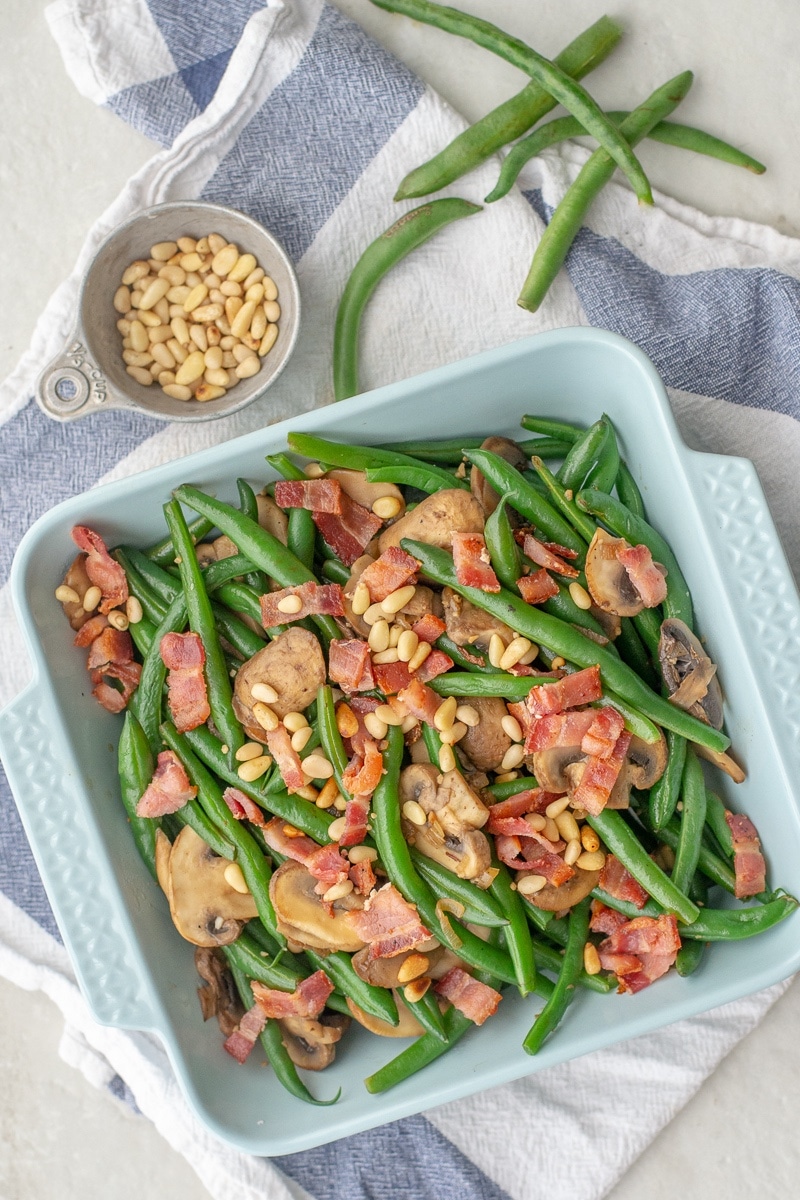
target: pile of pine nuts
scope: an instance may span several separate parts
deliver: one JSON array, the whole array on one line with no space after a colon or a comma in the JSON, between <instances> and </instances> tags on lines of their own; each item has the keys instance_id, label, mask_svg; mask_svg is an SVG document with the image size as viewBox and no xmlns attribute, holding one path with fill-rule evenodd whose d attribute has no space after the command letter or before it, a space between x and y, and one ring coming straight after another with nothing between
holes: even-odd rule
<instances>
[{"instance_id":1,"label":"pile of pine nuts","mask_svg":"<svg viewBox=\"0 0 800 1200\"><path fill-rule=\"evenodd\" d=\"M127 373L144 387L157 382L167 396L181 401L218 399L241 380L254 377L277 339L280 310L277 286L251 253L242 252L218 233L197 239L186 236L151 246L149 258L133 261L125 270L113 300Z\"/></svg>"}]
</instances>

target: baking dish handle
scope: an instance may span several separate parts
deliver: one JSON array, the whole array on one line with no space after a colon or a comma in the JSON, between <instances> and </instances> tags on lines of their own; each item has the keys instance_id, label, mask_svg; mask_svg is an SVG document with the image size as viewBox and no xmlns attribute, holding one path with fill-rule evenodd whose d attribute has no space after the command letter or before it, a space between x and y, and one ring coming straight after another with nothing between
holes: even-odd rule
<instances>
[{"instance_id":1,"label":"baking dish handle","mask_svg":"<svg viewBox=\"0 0 800 1200\"><path fill-rule=\"evenodd\" d=\"M123 1028L158 1030L154 1000L137 965L138 955L130 928L126 926L119 895L114 893L113 876L106 877L91 866L97 859L99 835L85 821L77 789L78 772L71 768L71 753L65 739L60 736L58 718L50 689L36 679L0 713L0 755L29 841L60 930L70 954L82 992L95 1018L101 1023Z\"/></svg>"}]
</instances>

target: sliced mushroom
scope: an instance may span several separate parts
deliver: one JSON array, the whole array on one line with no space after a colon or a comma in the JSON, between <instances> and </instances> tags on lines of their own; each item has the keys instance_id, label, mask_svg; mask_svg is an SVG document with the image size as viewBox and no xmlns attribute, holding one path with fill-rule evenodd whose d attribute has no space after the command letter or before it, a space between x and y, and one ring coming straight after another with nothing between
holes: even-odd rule
<instances>
[{"instance_id":1,"label":"sliced mushroom","mask_svg":"<svg viewBox=\"0 0 800 1200\"><path fill-rule=\"evenodd\" d=\"M634 616L641 612L646 605L623 565L617 557L619 550L629 545L624 539L614 537L599 527L593 537L586 555L585 570L588 591L599 609L618 616Z\"/></svg>"},{"instance_id":2,"label":"sliced mushroom","mask_svg":"<svg viewBox=\"0 0 800 1200\"><path fill-rule=\"evenodd\" d=\"M364 906L364 898L354 892L329 904L323 902L322 898L315 890L317 879L299 863L287 859L273 875L270 881L269 891L275 912L279 931L297 945L326 951L341 950L352 953L362 948L364 944L346 918L347 912Z\"/></svg>"},{"instance_id":3,"label":"sliced mushroom","mask_svg":"<svg viewBox=\"0 0 800 1200\"><path fill-rule=\"evenodd\" d=\"M283 1043L293 1063L300 1068L317 1071L328 1067L335 1059L335 1047L350 1024L350 1018L341 1013L323 1013L319 1019L304 1017L287 1017L278 1019L278 1024L281 1030Z\"/></svg>"},{"instance_id":4,"label":"sliced mushroom","mask_svg":"<svg viewBox=\"0 0 800 1200\"><path fill-rule=\"evenodd\" d=\"M498 697L459 698L458 703L470 706L476 710L480 718L477 725L467 727L467 731L458 743L459 749L463 751L474 766L480 770L498 770L505 755L513 742L502 726L502 719L508 715L508 710L504 701Z\"/></svg>"},{"instance_id":5,"label":"sliced mushroom","mask_svg":"<svg viewBox=\"0 0 800 1200\"><path fill-rule=\"evenodd\" d=\"M433 819L423 827L404 819L401 823L406 841L421 853L451 870L462 878L476 880L491 867L491 852L488 840L480 830L469 829L460 834L446 834L439 824L434 813Z\"/></svg>"},{"instance_id":6,"label":"sliced mushroom","mask_svg":"<svg viewBox=\"0 0 800 1200\"><path fill-rule=\"evenodd\" d=\"M169 860L172 848L172 844L166 834L161 828L157 826L155 834L155 866L158 883L165 895L169 898Z\"/></svg>"},{"instance_id":7,"label":"sliced mushroom","mask_svg":"<svg viewBox=\"0 0 800 1200\"><path fill-rule=\"evenodd\" d=\"M460 772L456 769L441 774L435 765L419 763L405 768L400 775L400 798L402 804L414 800L426 814L435 814L438 823L445 834L459 837L467 830L481 828L488 820L489 810L480 798L470 787Z\"/></svg>"},{"instance_id":8,"label":"sliced mushroom","mask_svg":"<svg viewBox=\"0 0 800 1200\"><path fill-rule=\"evenodd\" d=\"M529 465L525 454L516 441L500 436L489 436L481 445L481 449L489 451L499 456L519 470ZM496 508L500 499L499 495L488 483L479 468L473 465L470 474L470 489L479 502L487 518Z\"/></svg>"},{"instance_id":9,"label":"sliced mushroom","mask_svg":"<svg viewBox=\"0 0 800 1200\"><path fill-rule=\"evenodd\" d=\"M371 1032L380 1036L399 1038L419 1037L424 1031L418 1020L405 1003L399 991L393 990L392 994L397 1005L399 1020L398 1026L394 1026L362 1010L351 998L347 997L347 1005L353 1015L358 1022Z\"/></svg>"},{"instance_id":10,"label":"sliced mushroom","mask_svg":"<svg viewBox=\"0 0 800 1200\"><path fill-rule=\"evenodd\" d=\"M229 862L216 854L190 826L185 826L174 841L169 859L169 902L173 922L181 935L195 945L208 947L228 945L239 937L244 922L259 914L253 897L249 892L242 893L233 888L224 876Z\"/></svg>"},{"instance_id":11,"label":"sliced mushroom","mask_svg":"<svg viewBox=\"0 0 800 1200\"><path fill-rule=\"evenodd\" d=\"M659 645L659 659L664 680L669 690L669 700L718 730L723 726L723 706L722 693L716 674L716 666L707 654L700 641L684 622L677 618L669 618L662 623Z\"/></svg>"},{"instance_id":12,"label":"sliced mushroom","mask_svg":"<svg viewBox=\"0 0 800 1200\"><path fill-rule=\"evenodd\" d=\"M235 680L233 701L234 709L248 736L263 742L265 731L253 714L253 685L263 683L273 688L279 698L269 706L280 719L288 712L303 712L315 698L319 688L326 680L326 665L318 640L313 634L299 626L291 626L241 666Z\"/></svg>"},{"instance_id":13,"label":"sliced mushroom","mask_svg":"<svg viewBox=\"0 0 800 1200\"><path fill-rule=\"evenodd\" d=\"M448 635L458 646L475 645L481 648L487 648L492 635L497 633L507 646L515 635L510 627L470 602L446 586L441 593L444 618Z\"/></svg>"},{"instance_id":14,"label":"sliced mushroom","mask_svg":"<svg viewBox=\"0 0 800 1200\"><path fill-rule=\"evenodd\" d=\"M453 532L478 533L484 530L484 514L480 503L467 490L456 488L441 490L425 498L412 510L384 530L379 537L379 549L381 553L391 546L398 546L402 538L409 538L444 548L451 547Z\"/></svg>"},{"instance_id":15,"label":"sliced mushroom","mask_svg":"<svg viewBox=\"0 0 800 1200\"><path fill-rule=\"evenodd\" d=\"M548 883L538 892L526 898L530 903L545 911L556 912L567 910L588 896L598 884L601 872L597 870L583 870L576 867L574 876L558 887Z\"/></svg>"},{"instance_id":16,"label":"sliced mushroom","mask_svg":"<svg viewBox=\"0 0 800 1200\"><path fill-rule=\"evenodd\" d=\"M228 1037L237 1027L245 1011L238 994L233 977L222 954L218 949L209 947L196 947L194 955L195 968L204 982L197 990L204 1021L216 1016L219 1027L224 1036Z\"/></svg>"},{"instance_id":17,"label":"sliced mushroom","mask_svg":"<svg viewBox=\"0 0 800 1200\"><path fill-rule=\"evenodd\" d=\"M61 601L64 612L72 628L76 631L82 627L92 614L83 609L83 598L91 585L85 567L87 557L86 553L79 553L67 569L62 583L75 591L79 597L77 601Z\"/></svg>"},{"instance_id":18,"label":"sliced mushroom","mask_svg":"<svg viewBox=\"0 0 800 1200\"><path fill-rule=\"evenodd\" d=\"M414 594L410 601L395 615L395 623L405 628L410 628L419 620L428 613L433 613L440 617L442 613L441 599L439 593L424 585L418 584L415 588Z\"/></svg>"},{"instance_id":19,"label":"sliced mushroom","mask_svg":"<svg viewBox=\"0 0 800 1200\"><path fill-rule=\"evenodd\" d=\"M570 791L575 785L575 777L572 768L579 763L582 767L585 758L580 743L572 745L557 746L526 756L526 761L539 786L549 792L562 793Z\"/></svg>"},{"instance_id":20,"label":"sliced mushroom","mask_svg":"<svg viewBox=\"0 0 800 1200\"><path fill-rule=\"evenodd\" d=\"M662 732L657 743L648 743L635 736L631 740L624 764L612 789L607 805L611 809L629 808L631 788L646 790L652 787L661 777L667 765L668 751L666 740Z\"/></svg>"},{"instance_id":21,"label":"sliced mushroom","mask_svg":"<svg viewBox=\"0 0 800 1200\"><path fill-rule=\"evenodd\" d=\"M387 497L397 500L400 506L398 516L405 511L405 502L402 492L394 483L372 483L368 481L364 472L359 470L335 468L327 472L327 477L340 483L342 490L354 501L371 511L373 505L377 500Z\"/></svg>"},{"instance_id":22,"label":"sliced mushroom","mask_svg":"<svg viewBox=\"0 0 800 1200\"><path fill-rule=\"evenodd\" d=\"M392 989L402 985L399 975L401 968L410 957L424 955L429 962L423 973L432 978L439 978L454 965L458 965L459 961L452 952L432 938L431 948L420 946L412 950L395 955L389 958L371 958L367 947L353 955L351 961L354 969L361 979L373 985Z\"/></svg>"},{"instance_id":23,"label":"sliced mushroom","mask_svg":"<svg viewBox=\"0 0 800 1200\"><path fill-rule=\"evenodd\" d=\"M712 763L729 776L735 783L742 783L746 777L746 772L729 754L712 750L694 743L695 752L701 757Z\"/></svg>"},{"instance_id":24,"label":"sliced mushroom","mask_svg":"<svg viewBox=\"0 0 800 1200\"><path fill-rule=\"evenodd\" d=\"M256 496L258 519L259 525L275 537L286 546L288 539L288 518L286 514L269 494L262 492Z\"/></svg>"}]
</instances>

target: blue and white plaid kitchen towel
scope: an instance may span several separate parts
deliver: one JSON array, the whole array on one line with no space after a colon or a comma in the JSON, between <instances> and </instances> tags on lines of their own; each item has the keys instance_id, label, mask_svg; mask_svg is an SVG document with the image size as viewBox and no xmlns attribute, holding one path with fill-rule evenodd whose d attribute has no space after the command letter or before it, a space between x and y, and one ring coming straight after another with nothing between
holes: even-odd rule
<instances>
[{"instance_id":1,"label":"blue and white plaid kitchen towel","mask_svg":"<svg viewBox=\"0 0 800 1200\"><path fill-rule=\"evenodd\" d=\"M11 556L23 532L42 511L96 483L132 473L331 401L331 337L338 295L362 248L398 214L391 198L399 178L465 127L460 116L324 0L220 0L206 5L174 0L59 0L47 10L51 29L77 88L165 147L134 178L89 235L73 275L60 287L39 323L31 349L0 392L0 620L0 707L21 690L29 676L6 586ZM387 278L371 302L363 332L363 387L374 387L549 328L589 323L625 334L651 357L666 382L684 437L694 448L754 459L796 577L800 572L800 518L791 500L800 468L800 244L754 224L705 216L660 196L655 210L641 210L623 185L606 188L539 315L531 316L514 305L523 272L550 211L585 158L586 151L572 145L529 164L520 189L473 220L450 227ZM667 1029L348 1140L347 1144L271 1160L250 1158L219 1143L195 1119L181 1098L162 1048L152 1037L96 1026L82 1000L5 783L0 790L0 971L24 988L45 990L65 1014L62 1054L97 1083L132 1101L188 1160L217 1200L310 1195L315 1200L392 1200L399 1192L418 1198L598 1200L781 993L779 986ZM136 208L164 201L197 196L230 204L260 219L279 236L296 263L304 302L304 331L291 364L265 400L216 423L163 427L130 412L105 413L63 426L47 419L30 397L36 373L68 336L80 272L107 231ZM479 202L497 178L495 161L458 184L457 192ZM562 1163L592 1162L593 1172L566 1172Z\"/></svg>"}]
</instances>

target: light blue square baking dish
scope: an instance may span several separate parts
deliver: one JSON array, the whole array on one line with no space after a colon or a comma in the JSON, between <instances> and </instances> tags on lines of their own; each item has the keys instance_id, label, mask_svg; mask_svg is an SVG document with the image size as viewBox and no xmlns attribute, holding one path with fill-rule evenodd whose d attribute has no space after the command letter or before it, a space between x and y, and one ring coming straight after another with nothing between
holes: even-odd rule
<instances>
[{"instance_id":1,"label":"light blue square baking dish","mask_svg":"<svg viewBox=\"0 0 800 1200\"><path fill-rule=\"evenodd\" d=\"M674 973L636 996L580 994L559 1030L534 1060L520 1048L540 1001L504 998L499 1015L432 1066L383 1096L369 1096L362 1079L396 1054L403 1043L374 1037L354 1026L331 1069L310 1081L320 1098L343 1088L339 1104L314 1110L286 1094L255 1053L243 1068L225 1054L215 1022L201 1022L192 949L173 929L164 899L136 855L116 786L115 751L120 723L91 699L83 652L75 649L53 592L74 552L68 531L77 522L96 528L106 540L146 544L162 536L161 506L175 486L188 480L235 502L235 478L267 481L264 455L283 449L290 428L357 442L496 433L519 435L518 418L527 411L588 424L607 411L620 434L623 452L645 496L650 518L672 542L692 589L700 628L717 663L726 698L727 728L749 778L737 788L722 776L718 785L731 806L754 817L766 847L771 885L800 893L800 826L797 785L800 774L800 603L754 470L746 460L692 453L680 441L661 380L642 352L616 335L582 327L542 334L275 426L65 501L36 522L19 547L13 570L13 596L34 665L34 681L0 716L0 750L34 854L87 1001L100 1023L154 1032L163 1040L186 1097L202 1121L224 1141L257 1155L290 1154L488 1088L722 1004L785 978L800 966L797 916L759 937L734 945L715 944L698 974L683 980Z\"/></svg>"}]
</instances>

